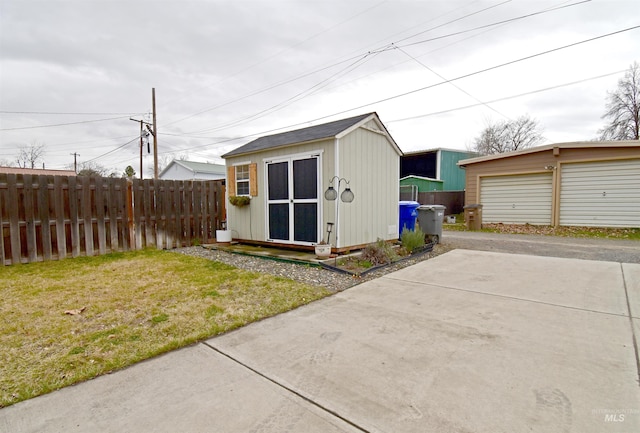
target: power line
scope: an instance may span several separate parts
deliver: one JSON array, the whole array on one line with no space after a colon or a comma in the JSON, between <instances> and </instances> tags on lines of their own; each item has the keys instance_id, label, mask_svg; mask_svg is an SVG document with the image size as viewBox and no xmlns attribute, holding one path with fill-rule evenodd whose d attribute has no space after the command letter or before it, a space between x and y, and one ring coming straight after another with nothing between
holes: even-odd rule
<instances>
[{"instance_id":1,"label":"power line","mask_svg":"<svg viewBox=\"0 0 640 433\"><path fill-rule=\"evenodd\" d=\"M582 83L623 73L627 71L626 69L597 76L571 82L566 83L544 88L509 96L504 97L491 100L484 103L482 102L465 106L418 115L386 121L386 124L411 120L443 114L476 107L490 103L494 103L539 93Z\"/></svg>"},{"instance_id":2,"label":"power line","mask_svg":"<svg viewBox=\"0 0 640 433\"><path fill-rule=\"evenodd\" d=\"M488 105L488 103L482 101L471 94L435 71L411 55L401 48L398 47L398 50L403 53L423 67L449 84L468 96L475 100L482 105L484 105L491 110L503 117L508 119L510 118L496 109Z\"/></svg>"},{"instance_id":3,"label":"power line","mask_svg":"<svg viewBox=\"0 0 640 433\"><path fill-rule=\"evenodd\" d=\"M117 147L103 154L85 161L83 162L85 163L92 162L123 148L136 140L137 140L141 137L139 136L134 137L134 138L120 146Z\"/></svg>"},{"instance_id":4,"label":"power line","mask_svg":"<svg viewBox=\"0 0 640 433\"><path fill-rule=\"evenodd\" d=\"M611 36L640 28L640 25L636 26L602 35L577 42L552 49L504 63L463 75L457 77L449 80L416 89L393 96L374 101L355 107L313 120L314 121L325 119L329 117L364 108L376 104L385 102L432 88L454 81L460 80L466 78L506 66L554 52Z\"/></svg>"},{"instance_id":5,"label":"power line","mask_svg":"<svg viewBox=\"0 0 640 433\"><path fill-rule=\"evenodd\" d=\"M516 21L554 11L590 2L592 0L585 0L567 5L559 6L555 8L547 9L529 14L524 15L480 26L474 28L452 33L436 37L401 45L401 47L404 47L416 45L434 41L474 31L488 28Z\"/></svg>"},{"instance_id":6,"label":"power line","mask_svg":"<svg viewBox=\"0 0 640 433\"><path fill-rule=\"evenodd\" d=\"M4 131L21 130L43 128L54 127L74 125L81 124L92 123L106 121L116 120L129 117L128 115L126 116L122 116L102 119L98 119L82 121L66 123L56 124L43 125L24 127L8 128L4 128L0 129L0 131Z\"/></svg>"},{"instance_id":7,"label":"power line","mask_svg":"<svg viewBox=\"0 0 640 433\"><path fill-rule=\"evenodd\" d=\"M47 115L140 115L146 113L136 113L132 114L129 112L54 112L32 111L6 111L0 110L0 114L24 114Z\"/></svg>"},{"instance_id":8,"label":"power line","mask_svg":"<svg viewBox=\"0 0 640 433\"><path fill-rule=\"evenodd\" d=\"M468 14L435 27L419 32L393 43L375 49L364 54L365 56L384 52L399 48L427 42L477 30L503 25L507 23L562 9L571 7L590 2L592 0L585 0L570 4L547 9L533 13L524 15L478 27L445 35L428 40L401 45L397 45L397 42L405 41L416 36L488 10L502 5L507 3L512 0L510 0ZM221 107L273 89L282 85L287 84L302 78L355 59L361 59L363 55L357 55L340 62L331 65L291 79L270 86L249 94L218 105L170 123L170 125ZM220 126L187 133L191 134L222 129L231 126L236 126L251 119L256 115L262 113L267 110L264 110L251 116L228 123Z\"/></svg>"},{"instance_id":9,"label":"power line","mask_svg":"<svg viewBox=\"0 0 640 433\"><path fill-rule=\"evenodd\" d=\"M308 76L353 60L359 59L371 53L370 51L364 54L358 54L344 60L293 78L288 80L283 81L246 95L201 111L177 120L165 124L165 126L177 123L182 121L230 104L267 91L277 87L281 86ZM440 25L399 40L402 41L415 36L452 23L488 10L506 4L513 0L506 0L499 4L482 9L447 22ZM252 68L269 59L278 55L287 50L284 50L279 53L269 58L259 62L231 76L233 76ZM365 11L365 12L378 6L377 4ZM221 82L231 77L227 77L220 81ZM344 20L344 22L348 21L354 17ZM379 50L384 47L379 47L374 50ZM388 48L388 45L383 46Z\"/></svg>"}]
</instances>

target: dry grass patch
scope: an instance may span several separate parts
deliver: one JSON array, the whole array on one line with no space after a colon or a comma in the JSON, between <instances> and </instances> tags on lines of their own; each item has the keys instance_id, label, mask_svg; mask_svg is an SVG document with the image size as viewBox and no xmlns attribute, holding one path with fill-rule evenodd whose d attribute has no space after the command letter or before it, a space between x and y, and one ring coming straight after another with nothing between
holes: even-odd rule
<instances>
[{"instance_id":1,"label":"dry grass patch","mask_svg":"<svg viewBox=\"0 0 640 433\"><path fill-rule=\"evenodd\" d=\"M0 408L26 399L127 366L144 359L230 330L251 322L286 311L328 295L328 290L273 276L240 270L228 265L170 252L146 251L32 264L0 268Z\"/></svg>"}]
</instances>

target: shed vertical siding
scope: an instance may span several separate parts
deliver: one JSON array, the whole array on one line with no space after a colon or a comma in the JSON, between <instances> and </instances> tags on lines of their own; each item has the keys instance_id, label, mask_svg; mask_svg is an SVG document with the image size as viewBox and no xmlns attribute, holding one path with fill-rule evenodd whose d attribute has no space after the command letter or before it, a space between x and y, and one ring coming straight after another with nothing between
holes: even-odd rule
<instances>
[{"instance_id":1,"label":"shed vertical siding","mask_svg":"<svg viewBox=\"0 0 640 433\"><path fill-rule=\"evenodd\" d=\"M360 245L372 242L379 238L386 240L397 239L398 235L399 167L399 155L390 144L386 136L363 128L359 128L339 140L340 176L350 181L350 186L355 196L354 203L340 203L339 247ZM368 126L377 130L376 124L372 122Z\"/></svg>"}]
</instances>

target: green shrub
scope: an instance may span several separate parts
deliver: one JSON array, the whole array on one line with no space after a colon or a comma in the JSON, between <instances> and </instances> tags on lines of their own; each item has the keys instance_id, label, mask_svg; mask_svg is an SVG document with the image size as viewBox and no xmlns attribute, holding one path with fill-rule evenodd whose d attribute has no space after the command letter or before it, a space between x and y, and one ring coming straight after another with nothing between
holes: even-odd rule
<instances>
[{"instance_id":1,"label":"green shrub","mask_svg":"<svg viewBox=\"0 0 640 433\"><path fill-rule=\"evenodd\" d=\"M425 244L425 236L423 232L420 227L416 227L415 230L407 230L406 228L402 231L401 238L402 245L410 254L417 249L423 247Z\"/></svg>"}]
</instances>

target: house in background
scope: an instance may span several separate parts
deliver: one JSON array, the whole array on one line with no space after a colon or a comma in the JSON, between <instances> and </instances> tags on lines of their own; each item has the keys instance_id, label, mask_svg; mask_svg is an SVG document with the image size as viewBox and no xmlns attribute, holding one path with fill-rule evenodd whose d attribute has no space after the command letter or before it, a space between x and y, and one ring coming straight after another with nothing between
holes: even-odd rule
<instances>
[{"instance_id":1,"label":"house in background","mask_svg":"<svg viewBox=\"0 0 640 433\"><path fill-rule=\"evenodd\" d=\"M405 180L404 185L416 185L418 192L426 192L434 190L432 189L426 190L427 187L435 186L433 183L425 182L425 180L434 181L442 181L442 191L462 191L465 187L465 172L457 165L458 161L478 156L478 153L440 148L435 149L406 153L401 157L400 178Z\"/></svg>"},{"instance_id":2,"label":"house in background","mask_svg":"<svg viewBox=\"0 0 640 433\"><path fill-rule=\"evenodd\" d=\"M401 198L405 195L406 192L410 192L410 199L414 201L418 201L418 193L422 192L437 191L443 191L443 187L444 181L421 176L409 175L400 179L400 184Z\"/></svg>"},{"instance_id":3,"label":"house in background","mask_svg":"<svg viewBox=\"0 0 640 433\"><path fill-rule=\"evenodd\" d=\"M170 180L216 180L225 179L226 171L225 165L181 160L174 159L163 169L159 175L159 179Z\"/></svg>"},{"instance_id":4,"label":"house in background","mask_svg":"<svg viewBox=\"0 0 640 433\"><path fill-rule=\"evenodd\" d=\"M240 195L250 197L250 205L242 206L227 206L228 228L236 239L246 242L275 244L302 247L309 247L326 239L327 224L332 223L331 243L335 252L354 249L381 239L390 240L398 238L399 164L401 151L375 112L332 122L259 138L224 155L227 168L227 191L230 202ZM324 195L331 186L336 193L337 199L329 200ZM341 196L348 200L346 189L353 193L353 202L341 202Z\"/></svg>"},{"instance_id":5,"label":"house in background","mask_svg":"<svg viewBox=\"0 0 640 433\"><path fill-rule=\"evenodd\" d=\"M580 142L551 144L518 151L463 160L458 163L467 171L465 204L482 204L482 222L489 223L606 227L640 227L640 141L624 141Z\"/></svg>"}]
</instances>

